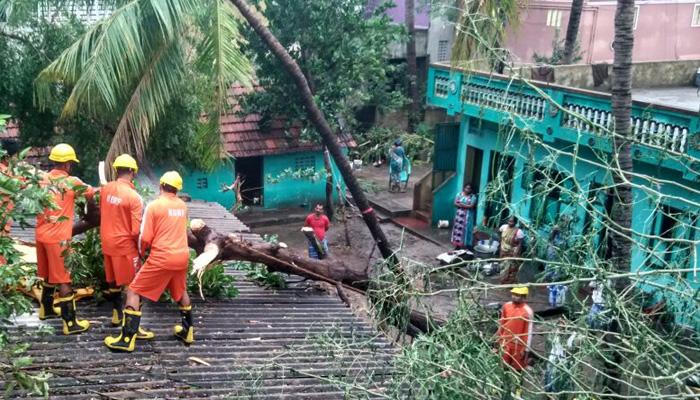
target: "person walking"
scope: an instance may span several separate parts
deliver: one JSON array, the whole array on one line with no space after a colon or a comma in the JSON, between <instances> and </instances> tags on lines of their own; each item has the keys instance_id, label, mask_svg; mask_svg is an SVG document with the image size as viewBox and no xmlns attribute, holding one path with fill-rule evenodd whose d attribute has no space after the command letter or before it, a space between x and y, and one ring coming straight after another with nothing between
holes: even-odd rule
<instances>
[{"instance_id":1,"label":"person walking","mask_svg":"<svg viewBox=\"0 0 700 400\"><path fill-rule=\"evenodd\" d=\"M475 221L477 201L477 196L472 193L473 189L471 184L466 184L461 192L456 196L454 204L456 207L456 212L454 220L451 241L456 250L473 247L473 234Z\"/></svg>"},{"instance_id":2,"label":"person walking","mask_svg":"<svg viewBox=\"0 0 700 400\"><path fill-rule=\"evenodd\" d=\"M133 279L127 290L126 303L123 311L122 328L120 335L105 337L104 344L111 350L125 352L134 352L142 314L140 304L141 297L156 302L167 288L173 300L179 304L181 323L174 327L174 336L189 346L194 342L194 331L191 301L186 289L189 258L189 250L187 242L187 226L188 218L186 204L177 197L177 192L183 189L182 177L175 171L168 171L160 179L160 196L146 207L143 217L138 245L139 253L143 258L150 249L148 257Z\"/></svg>"},{"instance_id":3,"label":"person walking","mask_svg":"<svg viewBox=\"0 0 700 400\"><path fill-rule=\"evenodd\" d=\"M319 202L314 205L314 212L308 215L305 220L304 227L312 228L314 237L319 243L310 242L308 248L308 254L310 258L318 259L325 258L328 253L328 243L326 238L326 234L330 227L330 221L324 213L324 208L323 203ZM318 254L320 250L323 254Z\"/></svg>"},{"instance_id":4,"label":"person walking","mask_svg":"<svg viewBox=\"0 0 700 400\"><path fill-rule=\"evenodd\" d=\"M59 316L53 301L55 285L59 287L59 297L56 304L60 310L60 315L63 320L63 333L67 335L80 333L89 329L90 323L86 320L81 320L76 317L76 309L75 298L71 284L71 277L65 266L65 255L70 250L76 198L83 193L88 199L94 196L95 190L90 186L84 183L79 178L70 175L72 165L79 162L74 150L70 145L61 143L55 146L50 151L49 160L53 162L54 166L43 179L41 185L51 192L56 207L46 208L37 218L36 228L37 276L43 279L39 316L41 320Z\"/></svg>"},{"instance_id":5,"label":"person walking","mask_svg":"<svg viewBox=\"0 0 700 400\"><path fill-rule=\"evenodd\" d=\"M519 257L522 249L522 242L524 238L524 234L522 230L518 228L516 218L512 216L508 219L507 224L502 225L499 229L501 235L500 250L500 257L504 258ZM516 283L521 261L515 260L505 260L504 265L505 273L501 281L502 284Z\"/></svg>"},{"instance_id":6,"label":"person walking","mask_svg":"<svg viewBox=\"0 0 700 400\"><path fill-rule=\"evenodd\" d=\"M143 210L143 200L136 190L133 182L138 171L138 166L136 160L128 154L122 154L115 159L113 166L118 178L104 186L101 191L100 202L100 232L104 261L105 279L109 287L104 298L112 304L112 317L111 322L113 326L121 326L123 315L123 289L132 282L141 264L137 245ZM140 328L137 339L152 339L155 334Z\"/></svg>"},{"instance_id":7,"label":"person walking","mask_svg":"<svg viewBox=\"0 0 700 400\"><path fill-rule=\"evenodd\" d=\"M503 305L498 325L497 339L502 355L504 363L510 366L517 371L525 369L527 365L532 337L534 312L526 302L529 291L527 287L516 287L511 290L511 301Z\"/></svg>"}]
</instances>

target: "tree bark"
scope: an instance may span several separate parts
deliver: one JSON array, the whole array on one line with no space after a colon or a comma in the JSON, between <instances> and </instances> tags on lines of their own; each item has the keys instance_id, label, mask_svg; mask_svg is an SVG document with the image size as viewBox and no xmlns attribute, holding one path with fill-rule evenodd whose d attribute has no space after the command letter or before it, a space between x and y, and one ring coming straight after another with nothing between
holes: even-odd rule
<instances>
[{"instance_id":1,"label":"tree bark","mask_svg":"<svg viewBox=\"0 0 700 400\"><path fill-rule=\"evenodd\" d=\"M300 96L305 106L309 119L320 135L323 143L328 149L336 164L347 187L360 210L367 226L383 257L388 260L391 265L398 265L398 262L379 224L376 214L369 204L365 195L350 168L350 163L343 153L336 137L332 131L330 126L315 102L308 83L298 64L293 60L287 51L274 36L250 7L245 0L230 0L258 35L280 61L292 78L300 92Z\"/></svg>"},{"instance_id":2,"label":"tree bark","mask_svg":"<svg viewBox=\"0 0 700 400\"><path fill-rule=\"evenodd\" d=\"M618 0L615 18L614 58L612 86L612 109L615 122L613 144L613 160L614 200L612 214L613 220L616 225L612 232L612 264L617 272L629 272L631 264L631 249L632 189L630 184L633 165L631 154L631 121L632 99L631 93L632 71L632 56L634 40L633 30L635 7L635 0ZM605 362L606 371L610 377L606 379L606 390L614 396L622 393L621 368L619 364L624 358L616 349L615 342L619 339L617 333L619 326L613 311L611 326L603 338L610 350L611 358ZM614 284L617 293L621 295L629 283L629 280L616 280Z\"/></svg>"},{"instance_id":3,"label":"tree bark","mask_svg":"<svg viewBox=\"0 0 700 400\"><path fill-rule=\"evenodd\" d=\"M324 166L326 173L325 200L326 215L332 223L333 221L335 211L333 207L333 177L330 157L328 149L324 148L323 158L324 162Z\"/></svg>"},{"instance_id":4,"label":"tree bark","mask_svg":"<svg viewBox=\"0 0 700 400\"><path fill-rule=\"evenodd\" d=\"M408 88L410 103L408 121L408 132L414 132L417 121L419 119L420 107L420 100L418 92L417 79L417 62L415 36L415 0L405 0L405 14L406 26L408 33L408 40L406 46L407 76L408 80Z\"/></svg>"},{"instance_id":5,"label":"tree bark","mask_svg":"<svg viewBox=\"0 0 700 400\"><path fill-rule=\"evenodd\" d=\"M563 64L571 64L573 57L579 29L584 0L573 0L568 22L563 57Z\"/></svg>"}]
</instances>

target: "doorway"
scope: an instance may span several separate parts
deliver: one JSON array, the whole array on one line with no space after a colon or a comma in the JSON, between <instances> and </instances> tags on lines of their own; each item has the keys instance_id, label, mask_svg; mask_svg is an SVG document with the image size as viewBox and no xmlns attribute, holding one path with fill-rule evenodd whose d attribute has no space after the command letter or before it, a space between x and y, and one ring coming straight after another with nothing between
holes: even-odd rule
<instances>
[{"instance_id":1,"label":"doorway","mask_svg":"<svg viewBox=\"0 0 700 400\"><path fill-rule=\"evenodd\" d=\"M240 176L243 182L241 189L241 195L243 200L243 204L249 206L263 206L264 202L263 195L263 156L239 158L235 159L235 168L236 174Z\"/></svg>"}]
</instances>

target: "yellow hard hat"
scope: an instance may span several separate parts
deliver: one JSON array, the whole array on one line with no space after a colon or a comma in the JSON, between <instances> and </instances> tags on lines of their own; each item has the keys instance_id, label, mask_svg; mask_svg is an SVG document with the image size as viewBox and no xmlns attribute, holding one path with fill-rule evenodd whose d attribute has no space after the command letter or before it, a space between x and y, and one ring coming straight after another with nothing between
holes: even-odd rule
<instances>
[{"instance_id":1,"label":"yellow hard hat","mask_svg":"<svg viewBox=\"0 0 700 400\"><path fill-rule=\"evenodd\" d=\"M136 160L128 154L121 154L114 160L113 164L113 168L126 168L134 170L136 172L138 172L138 166Z\"/></svg>"},{"instance_id":2,"label":"yellow hard hat","mask_svg":"<svg viewBox=\"0 0 700 400\"><path fill-rule=\"evenodd\" d=\"M529 290L528 287L515 287L511 289L511 293L518 295L526 296L529 294Z\"/></svg>"},{"instance_id":3,"label":"yellow hard hat","mask_svg":"<svg viewBox=\"0 0 700 400\"><path fill-rule=\"evenodd\" d=\"M61 162L70 162L70 161L78 163L79 161L77 158L75 151L72 146L62 143L58 144L52 148L49 157L50 161Z\"/></svg>"},{"instance_id":4,"label":"yellow hard hat","mask_svg":"<svg viewBox=\"0 0 700 400\"><path fill-rule=\"evenodd\" d=\"M174 171L169 171L164 173L160 179L160 184L166 184L171 186L175 188L179 191L183 189L183 182L182 178L178 172Z\"/></svg>"}]
</instances>

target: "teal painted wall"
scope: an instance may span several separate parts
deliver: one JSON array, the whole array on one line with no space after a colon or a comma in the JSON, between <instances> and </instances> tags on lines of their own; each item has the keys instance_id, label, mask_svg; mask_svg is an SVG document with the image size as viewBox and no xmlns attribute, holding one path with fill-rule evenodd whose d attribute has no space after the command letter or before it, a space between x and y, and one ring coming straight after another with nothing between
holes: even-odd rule
<instances>
[{"instance_id":1,"label":"teal painted wall","mask_svg":"<svg viewBox=\"0 0 700 400\"><path fill-rule=\"evenodd\" d=\"M269 209L288 207L303 207L309 209L315 201L325 201L325 170L322 151L306 152L280 155L266 156L263 161L264 179L264 185L263 196L264 208ZM288 169L296 170L298 165L309 165L312 159L317 179L313 181L307 178L297 179L283 172ZM334 182L342 181L340 174L332 159ZM337 200L337 192L334 188L334 199Z\"/></svg>"},{"instance_id":2,"label":"teal painted wall","mask_svg":"<svg viewBox=\"0 0 700 400\"><path fill-rule=\"evenodd\" d=\"M228 162L209 173L197 170L180 169L179 171L183 179L183 191L190 195L193 200L197 200L217 202L227 208L231 208L234 202L234 195L230 191L225 193L221 191L221 185L230 185L235 179L235 173L233 163ZM170 168L159 167L154 170L155 177L159 177Z\"/></svg>"},{"instance_id":3,"label":"teal painted wall","mask_svg":"<svg viewBox=\"0 0 700 400\"><path fill-rule=\"evenodd\" d=\"M546 144L525 142L518 133L509 137L508 143L504 143L505 134L499 133L497 124L480 121L466 117L462 121L461 135L459 143L457 170L454 177L434 193L433 223L440 219L452 219L454 215L453 199L460 187L465 175L465 166L468 161L466 147L470 146L482 150L481 181L478 195L477 220L480 224L485 214L489 163L493 151L515 156L513 191L509 201L515 213L524 224L530 225L534 222L531 213L531 204L533 200L532 185L528 183L523 184L526 174L522 173L528 163L546 163L565 175L574 176L580 185L579 196L586 196L592 184L607 184L613 180L609 171L593 164L598 156L587 147L578 148L574 158L572 145L564 141L555 140ZM662 205L657 198L642 188L650 183L637 179L633 182L639 186L634 189L633 225L634 239L646 247L649 241L645 236L650 234L656 208L664 205L683 211L697 212L690 202L700 202L700 195L674 184L679 183L691 188L700 189L697 182L685 180L683 172L635 161L634 170L641 174L664 177L656 189L667 195ZM697 305L700 300L700 278L697 274L699 246L697 245L689 263L680 268L696 269L683 274L682 281L671 274L660 274L650 275L645 284L639 285L645 290L650 291L663 287L672 288L689 296L679 296L670 291L665 291L672 308L676 311L677 322L700 329L700 311ZM569 214L572 218L572 233L576 235L582 232L587 212L583 206L586 197L564 204L559 214ZM632 271L644 271L650 268L650 253L645 251L639 246L634 246L632 253ZM539 230L542 235L547 235L551 224L542 224ZM569 155L559 153L554 157L552 150L569 152Z\"/></svg>"}]
</instances>

